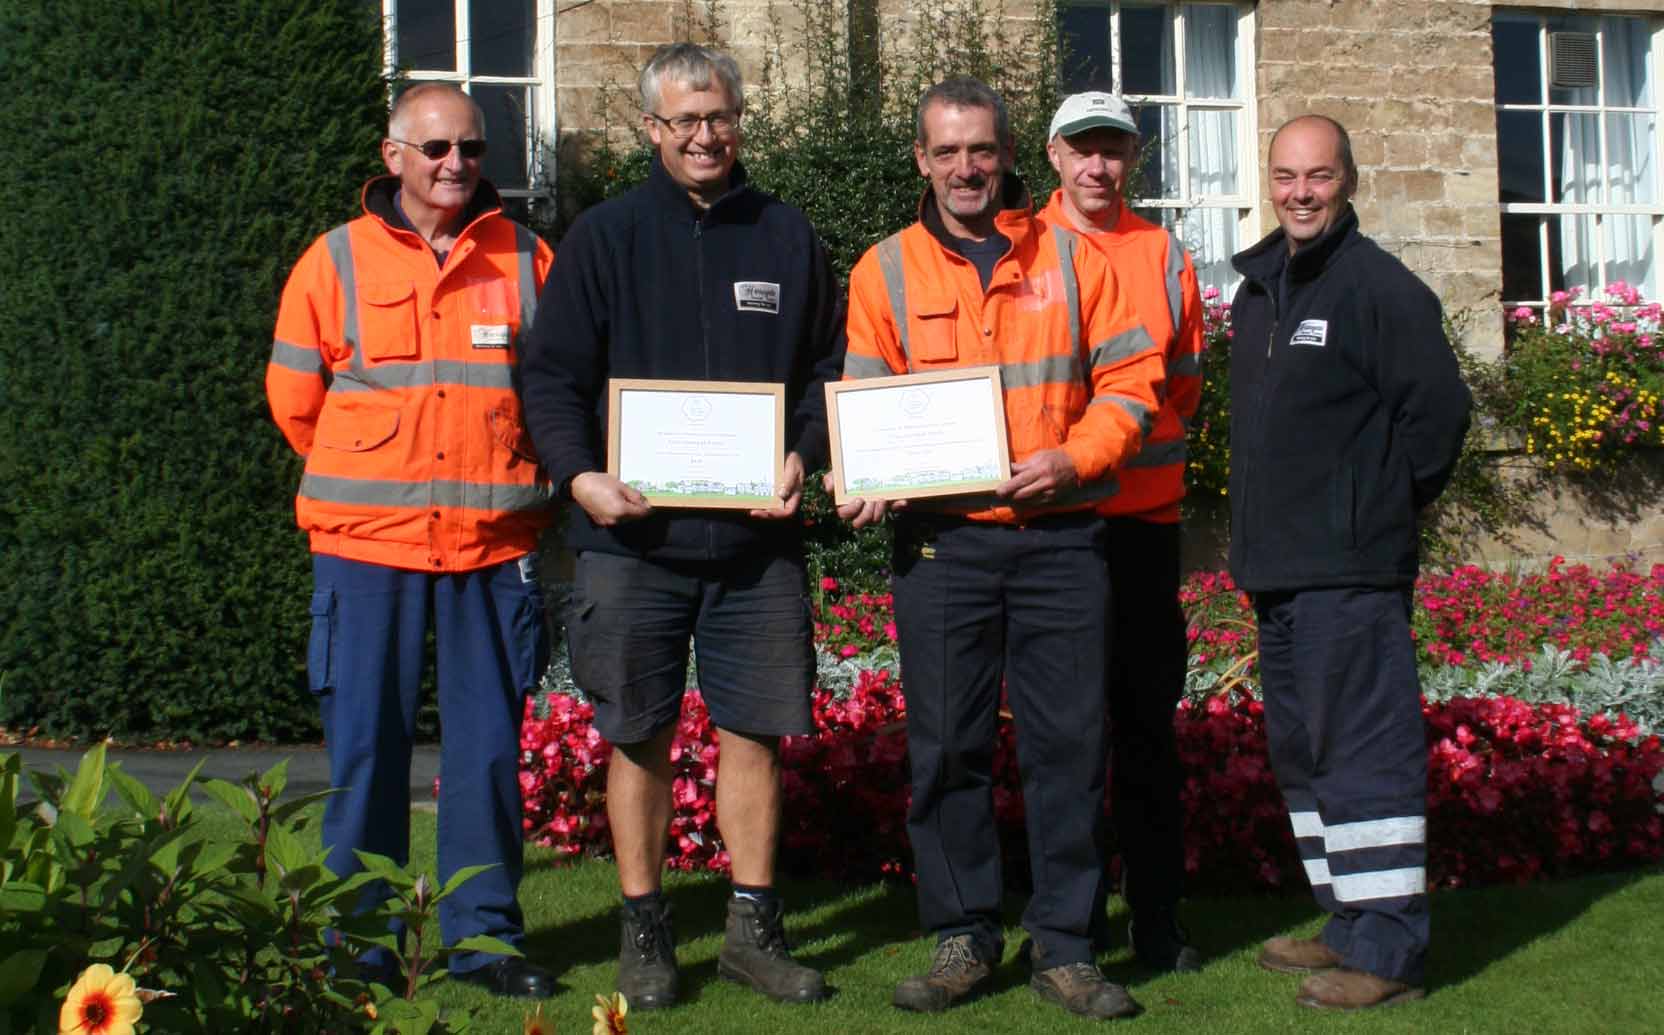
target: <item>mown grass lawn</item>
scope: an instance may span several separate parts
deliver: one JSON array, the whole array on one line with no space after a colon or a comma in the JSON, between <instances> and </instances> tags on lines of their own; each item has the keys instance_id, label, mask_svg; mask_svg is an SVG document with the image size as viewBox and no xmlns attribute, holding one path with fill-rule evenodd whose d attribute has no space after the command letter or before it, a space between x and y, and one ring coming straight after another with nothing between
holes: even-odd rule
<instances>
[{"instance_id":1,"label":"mown grass lawn","mask_svg":"<svg viewBox=\"0 0 1664 1035\"><path fill-rule=\"evenodd\" d=\"M1320 1015L1292 1003L1298 979L1260 971L1253 962L1259 943L1275 933L1314 934L1320 918L1303 897L1202 899L1188 902L1186 918L1208 961L1200 975L1154 975L1138 967L1124 947L1103 960L1107 974L1128 986L1147 1011L1135 1020L1113 1023L1132 1031L1219 1035L1240 1032L1660 1032L1664 1025L1664 872L1656 869L1527 886L1439 893L1433 900L1434 943L1428 1000L1364 1015ZM816 1035L919 1032L1045 1033L1094 1030L1098 1025L1071 1017L1031 994L1015 952L1023 936L1013 903L1006 958L991 996L938 1017L901 1013L888 1004L895 982L928 965L930 943L918 933L911 888L897 885L850 886L812 881L787 881L788 931L800 959L823 969L837 992L827 1003L806 1007L777 1006L720 979L716 974L726 883L718 878L673 875L666 885L675 913L685 1002L673 1010L629 1015L632 1034L770 1032ZM611 991L618 945L616 872L607 861L564 863L533 847L521 893L528 923L527 954L557 972L563 992L543 1007L558 1033L589 1033L594 994ZM494 999L471 986L441 985L440 999L480 1009L477 1031L517 1035L530 1005ZM414 819L417 859L433 865L434 816L420 811Z\"/></svg>"}]
</instances>

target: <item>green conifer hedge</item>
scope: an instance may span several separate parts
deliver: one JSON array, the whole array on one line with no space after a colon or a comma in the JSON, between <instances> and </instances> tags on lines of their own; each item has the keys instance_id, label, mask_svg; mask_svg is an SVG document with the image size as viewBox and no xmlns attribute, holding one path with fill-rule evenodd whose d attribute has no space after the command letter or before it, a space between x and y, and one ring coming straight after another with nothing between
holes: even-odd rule
<instances>
[{"instance_id":1,"label":"green conifer hedge","mask_svg":"<svg viewBox=\"0 0 1664 1035\"><path fill-rule=\"evenodd\" d=\"M379 22L365 0L76 0L8 0L0 6L0 125L8 126L8 208L0 244L0 580L0 724L66 736L294 739L316 733L315 709L303 683L309 555L291 514L299 466L269 419L262 388L277 301L285 274L311 238L355 213L359 185L372 172L385 107Z\"/></svg>"}]
</instances>

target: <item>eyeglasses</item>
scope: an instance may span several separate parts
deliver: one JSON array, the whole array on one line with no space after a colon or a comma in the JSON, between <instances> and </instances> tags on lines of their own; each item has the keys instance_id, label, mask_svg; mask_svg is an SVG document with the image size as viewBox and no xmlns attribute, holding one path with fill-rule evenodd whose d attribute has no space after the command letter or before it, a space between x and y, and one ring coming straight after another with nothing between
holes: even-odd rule
<instances>
[{"instance_id":1,"label":"eyeglasses","mask_svg":"<svg viewBox=\"0 0 1664 1035\"><path fill-rule=\"evenodd\" d=\"M708 126L713 135L726 136L738 128L740 120L738 112L719 111L702 116L687 114L667 118L652 112L644 113L666 127L677 140L693 137L702 123Z\"/></svg>"},{"instance_id":2,"label":"eyeglasses","mask_svg":"<svg viewBox=\"0 0 1664 1035\"><path fill-rule=\"evenodd\" d=\"M480 158L487 150L487 141L483 139L466 139L455 141L436 139L418 143L389 137L396 143L415 148L423 154L427 159L435 161L441 160L448 156L454 144L463 159L470 160Z\"/></svg>"}]
</instances>

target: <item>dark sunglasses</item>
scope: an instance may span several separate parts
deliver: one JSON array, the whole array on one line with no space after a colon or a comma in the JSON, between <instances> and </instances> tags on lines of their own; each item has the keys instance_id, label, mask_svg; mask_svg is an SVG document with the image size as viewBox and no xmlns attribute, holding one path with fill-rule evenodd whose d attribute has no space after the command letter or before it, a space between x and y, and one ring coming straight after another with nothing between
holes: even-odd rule
<instances>
[{"instance_id":1,"label":"dark sunglasses","mask_svg":"<svg viewBox=\"0 0 1664 1035\"><path fill-rule=\"evenodd\" d=\"M455 141L436 139L419 143L392 138L393 142L418 149L427 159L437 161L445 158L450 152L454 143L463 159L477 159L486 152L487 142L483 139L466 139Z\"/></svg>"}]
</instances>

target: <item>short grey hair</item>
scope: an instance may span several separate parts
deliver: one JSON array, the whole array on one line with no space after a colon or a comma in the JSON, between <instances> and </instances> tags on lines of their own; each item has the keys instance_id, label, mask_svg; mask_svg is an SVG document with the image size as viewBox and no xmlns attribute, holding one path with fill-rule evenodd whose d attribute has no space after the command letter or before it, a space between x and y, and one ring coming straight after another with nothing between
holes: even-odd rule
<instances>
[{"instance_id":1,"label":"short grey hair","mask_svg":"<svg viewBox=\"0 0 1664 1035\"><path fill-rule=\"evenodd\" d=\"M694 43L682 42L659 46L637 77L642 111L655 113L662 99L661 86L666 78L695 91L709 89L714 81L719 84L728 97L736 113L743 111L744 103L743 83L737 63L728 55Z\"/></svg>"},{"instance_id":2,"label":"short grey hair","mask_svg":"<svg viewBox=\"0 0 1664 1035\"><path fill-rule=\"evenodd\" d=\"M485 133L486 123L483 109L474 98L455 84L446 82L422 82L413 85L400 92L394 101L389 114L388 135L391 139L407 136L402 124L416 103L427 97L442 95L459 98L467 103L473 110L474 116L482 137Z\"/></svg>"},{"instance_id":3,"label":"short grey hair","mask_svg":"<svg viewBox=\"0 0 1664 1035\"><path fill-rule=\"evenodd\" d=\"M916 139L920 146L926 146L925 113L934 104L946 104L959 108L984 108L994 112L996 133L1002 145L1012 141L1006 104L998 93L980 80L965 75L947 79L930 87L920 97L915 111Z\"/></svg>"}]
</instances>

